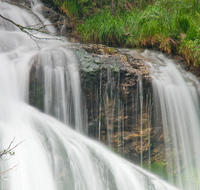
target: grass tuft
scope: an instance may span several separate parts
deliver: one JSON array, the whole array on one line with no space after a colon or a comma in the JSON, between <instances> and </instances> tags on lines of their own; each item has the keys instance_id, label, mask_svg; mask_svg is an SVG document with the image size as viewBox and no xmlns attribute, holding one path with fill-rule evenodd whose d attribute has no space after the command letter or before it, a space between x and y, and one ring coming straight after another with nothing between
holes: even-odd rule
<instances>
[{"instance_id":1,"label":"grass tuft","mask_svg":"<svg viewBox=\"0 0 200 190\"><path fill-rule=\"evenodd\" d=\"M169 54L174 53L180 54L186 58L188 64L200 65L200 39L200 2L196 0L118 0L114 1L114 5L112 8L112 0L51 0L58 6L61 11L70 17L76 24L77 22L76 33L79 34L83 42L102 43L111 46L141 47L148 48L157 48Z\"/></svg>"}]
</instances>

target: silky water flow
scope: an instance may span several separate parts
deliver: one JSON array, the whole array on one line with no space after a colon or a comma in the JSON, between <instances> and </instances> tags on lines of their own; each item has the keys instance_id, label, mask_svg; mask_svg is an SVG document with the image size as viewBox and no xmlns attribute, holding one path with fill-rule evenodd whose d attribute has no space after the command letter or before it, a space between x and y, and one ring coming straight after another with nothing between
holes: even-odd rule
<instances>
[{"instance_id":1,"label":"silky water flow","mask_svg":"<svg viewBox=\"0 0 200 190\"><path fill-rule=\"evenodd\" d=\"M190 73L185 71L179 66L175 65L173 61L162 54L157 52L151 52L146 50L141 54L150 61L145 62L150 65L151 69L150 69L152 78L153 92L154 97L153 102L155 111L156 119L158 119L160 114L160 121L159 125L162 125L163 129L168 175L169 181L182 189L191 190L199 189L200 173L200 166L199 162L200 158L199 148L200 132L199 128L200 126L199 92L200 86L198 79Z\"/></svg>"},{"instance_id":2,"label":"silky water flow","mask_svg":"<svg viewBox=\"0 0 200 190\"><path fill-rule=\"evenodd\" d=\"M16 149L15 155L11 157L4 157L1 161L1 172L13 167L15 168L0 177L5 178L0 181L1 189L12 190L42 190L46 189L51 190L121 190L148 190L170 190L177 189L170 185L113 153L101 144L86 137L79 132L83 130L82 107L81 105L79 72L77 65L77 61L72 51L68 49L68 45L66 41L62 42L55 40L45 40L53 37L33 31L27 31L37 38L32 38L11 23L1 18L0 21L0 149L3 150L8 146L14 137L16 142L24 141ZM5 17L23 26L31 26L38 25L39 20L44 20L43 16L39 13L41 5L36 1L32 1L32 14L24 9L15 6L5 2L0 2L0 14ZM29 97L29 86L30 72L33 65L35 68L35 76L39 75L41 67L44 84L45 101L44 108L45 114L28 105ZM48 32L54 33L53 27L47 27ZM67 125L74 123L76 131ZM55 115L56 119L49 115ZM70 115L72 111L74 115ZM59 118L62 122L58 121Z\"/></svg>"}]
</instances>

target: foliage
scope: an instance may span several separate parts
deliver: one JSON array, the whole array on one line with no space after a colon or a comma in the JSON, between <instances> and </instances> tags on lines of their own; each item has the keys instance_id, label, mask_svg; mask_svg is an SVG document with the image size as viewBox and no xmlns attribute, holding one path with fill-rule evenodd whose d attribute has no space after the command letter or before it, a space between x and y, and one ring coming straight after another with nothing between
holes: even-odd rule
<instances>
[{"instance_id":1,"label":"foliage","mask_svg":"<svg viewBox=\"0 0 200 190\"><path fill-rule=\"evenodd\" d=\"M150 171L158 176L163 179L167 179L168 177L167 171L164 165L164 164L156 162L154 162L150 164ZM143 167L145 169L149 169L149 165L148 164L144 164Z\"/></svg>"},{"instance_id":2,"label":"foliage","mask_svg":"<svg viewBox=\"0 0 200 190\"><path fill-rule=\"evenodd\" d=\"M157 48L167 53L179 53L185 57L189 64L193 63L197 66L199 64L200 50L199 44L200 12L200 5L199 0L114 0L114 14L112 14L112 0L50 0L64 13L68 15L71 19L75 19L77 24L76 31L76 35L78 34L81 38L83 42L103 43L104 44L114 46L139 47L152 48Z\"/></svg>"},{"instance_id":3,"label":"foliage","mask_svg":"<svg viewBox=\"0 0 200 190\"><path fill-rule=\"evenodd\" d=\"M123 33L125 32L124 27L123 21L120 17L114 16L109 12L104 12L103 15L100 11L100 13L95 15L92 19L88 19L84 24L80 24L77 28L81 34L85 41L89 42L102 43L109 45L113 43L118 45L122 43L124 38Z\"/></svg>"},{"instance_id":4,"label":"foliage","mask_svg":"<svg viewBox=\"0 0 200 190\"><path fill-rule=\"evenodd\" d=\"M52 3L56 6L63 12L67 14L68 16L72 18L72 17L83 18L93 15L93 14L98 12L98 10L107 10L111 11L112 7L112 0L65 0L41 0L45 3ZM152 0L114 0L114 6L115 14L118 13L123 13L129 10L129 11L133 9L133 7L137 7L141 8L147 6L150 2L151 4Z\"/></svg>"},{"instance_id":5,"label":"foliage","mask_svg":"<svg viewBox=\"0 0 200 190\"><path fill-rule=\"evenodd\" d=\"M195 40L184 40L181 45L180 48L179 52L184 56L188 63L188 64L192 64L193 62L194 66L197 66L200 62L200 39L196 38Z\"/></svg>"},{"instance_id":6,"label":"foliage","mask_svg":"<svg viewBox=\"0 0 200 190\"><path fill-rule=\"evenodd\" d=\"M170 177L167 171L166 167L167 163L164 163L152 162L150 165L145 163L144 165L143 163L143 168L147 170L149 170L156 175L161 178L165 180L167 180L169 176L170 179ZM183 184L184 187L186 187L184 183L184 182L189 181L195 184L196 186L195 190L196 189L199 189L199 184L198 171L196 167L191 168L181 173L181 177ZM179 181L178 177L176 174L174 177L173 175L173 179L176 185L177 183L178 185Z\"/></svg>"}]
</instances>

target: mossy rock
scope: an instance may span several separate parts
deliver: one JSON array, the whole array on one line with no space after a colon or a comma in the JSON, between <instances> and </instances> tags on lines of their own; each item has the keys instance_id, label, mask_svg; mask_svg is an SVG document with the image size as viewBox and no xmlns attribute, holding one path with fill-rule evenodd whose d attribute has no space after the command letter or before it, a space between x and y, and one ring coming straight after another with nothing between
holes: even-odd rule
<instances>
[{"instance_id":1,"label":"mossy rock","mask_svg":"<svg viewBox=\"0 0 200 190\"><path fill-rule=\"evenodd\" d=\"M143 168L149 170L149 168L150 168L150 171L159 177L166 180L168 179L168 175L167 170L164 164L162 163L154 162L150 164L150 167L149 166L149 164L145 164L144 163Z\"/></svg>"}]
</instances>

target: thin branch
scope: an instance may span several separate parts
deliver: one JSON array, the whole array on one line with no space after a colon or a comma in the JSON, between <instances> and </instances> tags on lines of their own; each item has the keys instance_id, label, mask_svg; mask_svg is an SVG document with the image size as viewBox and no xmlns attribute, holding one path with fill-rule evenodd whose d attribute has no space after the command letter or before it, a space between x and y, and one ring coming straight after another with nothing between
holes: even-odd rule
<instances>
[{"instance_id":1,"label":"thin branch","mask_svg":"<svg viewBox=\"0 0 200 190\"><path fill-rule=\"evenodd\" d=\"M15 138L14 136L13 140L12 140L7 148L8 149L4 149L6 150L0 152L0 157L2 160L2 156L6 155L7 154L11 155L11 157L14 153L13 150L19 145L23 142L24 142L24 140L20 142L14 146L13 147L14 140L15 142ZM16 164L16 165L4 171L0 172L0 180L4 181L4 177L5 179L6 177L7 172L8 172L14 169L15 168L17 168L18 164Z\"/></svg>"},{"instance_id":2,"label":"thin branch","mask_svg":"<svg viewBox=\"0 0 200 190\"><path fill-rule=\"evenodd\" d=\"M12 151L19 145L23 142L26 140L24 140L20 142L14 146L12 147L13 142L14 144L15 136L14 138L9 145L8 148L3 151L0 152L0 158L3 158L1 157L7 154L12 154Z\"/></svg>"},{"instance_id":3,"label":"thin branch","mask_svg":"<svg viewBox=\"0 0 200 190\"><path fill-rule=\"evenodd\" d=\"M11 146L15 139L15 137L14 137L10 144L6 150L9 150ZM1 156L0 155L0 157L1 157Z\"/></svg>"},{"instance_id":4,"label":"thin branch","mask_svg":"<svg viewBox=\"0 0 200 190\"><path fill-rule=\"evenodd\" d=\"M16 165L9 169L5 171L1 172L0 171L0 175L7 173L7 172L12 170L18 166L17 163Z\"/></svg>"},{"instance_id":5,"label":"thin branch","mask_svg":"<svg viewBox=\"0 0 200 190\"><path fill-rule=\"evenodd\" d=\"M60 24L64 25L66 23L62 22L57 21L57 22L49 24L44 25L41 27L36 29L39 30L40 30L48 26L52 26L55 25Z\"/></svg>"},{"instance_id":6,"label":"thin branch","mask_svg":"<svg viewBox=\"0 0 200 190\"><path fill-rule=\"evenodd\" d=\"M56 38L55 35L50 34L43 31L40 31L37 29L29 27L25 27L21 25L14 22L14 21L7 18L0 14L0 17L5 20L11 23L17 27L23 32L25 33L35 41L36 39L39 40L57 40L62 41L62 39L60 38ZM42 33L48 34L54 37L55 38L41 38L36 36L29 32L26 31L29 30L34 30L39 32ZM48 25L44 25L44 26L40 28L40 29L45 27L46 26Z\"/></svg>"},{"instance_id":7,"label":"thin branch","mask_svg":"<svg viewBox=\"0 0 200 190\"><path fill-rule=\"evenodd\" d=\"M5 2L10 4L13 5L14 5L25 9L37 18L39 21L40 22L43 24L43 23L39 16L32 11L31 8L30 8L27 6L20 3L12 2Z\"/></svg>"}]
</instances>

